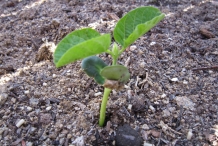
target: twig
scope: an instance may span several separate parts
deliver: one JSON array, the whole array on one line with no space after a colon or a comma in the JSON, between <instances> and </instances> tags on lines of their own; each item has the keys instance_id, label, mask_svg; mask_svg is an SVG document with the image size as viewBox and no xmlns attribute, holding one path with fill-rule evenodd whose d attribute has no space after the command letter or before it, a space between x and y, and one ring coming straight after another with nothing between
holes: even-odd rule
<instances>
[{"instance_id":1,"label":"twig","mask_svg":"<svg viewBox=\"0 0 218 146\"><path fill-rule=\"evenodd\" d=\"M157 146L159 146L161 140L162 130L160 133L160 137L159 135Z\"/></svg>"},{"instance_id":2,"label":"twig","mask_svg":"<svg viewBox=\"0 0 218 146\"><path fill-rule=\"evenodd\" d=\"M0 66L0 69L3 69L7 71L14 71L14 68L11 66Z\"/></svg>"},{"instance_id":3,"label":"twig","mask_svg":"<svg viewBox=\"0 0 218 146\"><path fill-rule=\"evenodd\" d=\"M214 69L218 69L218 65L214 65L216 66L203 67L198 68L194 68L192 69L193 71L202 70Z\"/></svg>"},{"instance_id":4,"label":"twig","mask_svg":"<svg viewBox=\"0 0 218 146\"><path fill-rule=\"evenodd\" d=\"M139 83L139 85L144 84L146 81L147 83L148 77L148 72L146 72L146 77L143 81Z\"/></svg>"}]
</instances>

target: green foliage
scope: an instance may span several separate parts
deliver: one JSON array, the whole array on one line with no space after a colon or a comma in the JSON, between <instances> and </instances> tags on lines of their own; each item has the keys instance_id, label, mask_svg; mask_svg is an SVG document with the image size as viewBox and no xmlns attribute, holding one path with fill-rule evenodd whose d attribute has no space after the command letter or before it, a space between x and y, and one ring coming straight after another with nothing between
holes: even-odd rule
<instances>
[{"instance_id":1,"label":"green foliage","mask_svg":"<svg viewBox=\"0 0 218 146\"><path fill-rule=\"evenodd\" d=\"M153 27L160 21L164 18L164 14L163 14L156 8L149 6L137 8L131 11L119 20L115 28L113 34L116 42L111 49L110 47L111 39L110 34L101 35L96 31L90 28L81 29L70 33L60 41L54 53L54 62L57 68L80 59L83 59L81 66L82 68L88 76L93 77L98 84L104 85L105 89L100 112L100 118L99 122L100 126L103 126L105 118L106 106L109 95L112 89L119 89L125 83L129 81L130 75L129 71L125 66L117 64L118 58L125 49ZM107 64L102 60L99 57L93 56L104 52L110 54L113 60L111 66L107 66ZM114 83L118 84L116 88L113 88ZM119 43L122 48L118 48L120 47L116 44ZM107 82L107 86L105 85Z\"/></svg>"},{"instance_id":2,"label":"green foliage","mask_svg":"<svg viewBox=\"0 0 218 146\"><path fill-rule=\"evenodd\" d=\"M109 34L101 35L96 31L90 28L84 28L86 29L77 30L69 34L61 40L56 49L54 53L54 62L57 68L58 67L59 67L67 64L87 57L105 52L109 47L111 42L111 39Z\"/></svg>"},{"instance_id":3,"label":"green foliage","mask_svg":"<svg viewBox=\"0 0 218 146\"><path fill-rule=\"evenodd\" d=\"M105 81L105 80L100 74L101 70L108 65L100 58L96 56L91 56L89 57L88 57L84 59L83 60L81 66L84 71L85 71L88 76L93 77L94 77L95 81L99 84L103 85Z\"/></svg>"},{"instance_id":4,"label":"green foliage","mask_svg":"<svg viewBox=\"0 0 218 146\"><path fill-rule=\"evenodd\" d=\"M120 20L117 24L114 30L114 37L117 43L118 42L123 48L127 48L130 45L141 36L151 29L153 27L160 21L164 18L164 14L162 14L159 10L159 9L149 6L145 7L141 7L133 10L128 13L123 17Z\"/></svg>"}]
</instances>

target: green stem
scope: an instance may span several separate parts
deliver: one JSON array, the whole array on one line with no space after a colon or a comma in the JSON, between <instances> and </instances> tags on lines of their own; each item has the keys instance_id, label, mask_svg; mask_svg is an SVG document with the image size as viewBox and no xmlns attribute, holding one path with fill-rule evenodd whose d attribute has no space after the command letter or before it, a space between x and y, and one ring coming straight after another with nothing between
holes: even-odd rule
<instances>
[{"instance_id":1,"label":"green stem","mask_svg":"<svg viewBox=\"0 0 218 146\"><path fill-rule=\"evenodd\" d=\"M113 57L113 61L112 65L116 65L117 63L118 57Z\"/></svg>"},{"instance_id":2,"label":"green stem","mask_svg":"<svg viewBox=\"0 0 218 146\"><path fill-rule=\"evenodd\" d=\"M103 127L105 120L106 112L106 108L109 95L111 91L112 90L108 88L104 88L104 93L101 105L100 114L99 122L99 126ZM116 65L117 63L118 56L111 55L113 59L112 65Z\"/></svg>"},{"instance_id":3,"label":"green stem","mask_svg":"<svg viewBox=\"0 0 218 146\"><path fill-rule=\"evenodd\" d=\"M106 108L109 95L111 91L111 89L105 88L104 91L103 99L102 100L100 112L99 124L102 128L103 127L105 120L106 112Z\"/></svg>"}]
</instances>

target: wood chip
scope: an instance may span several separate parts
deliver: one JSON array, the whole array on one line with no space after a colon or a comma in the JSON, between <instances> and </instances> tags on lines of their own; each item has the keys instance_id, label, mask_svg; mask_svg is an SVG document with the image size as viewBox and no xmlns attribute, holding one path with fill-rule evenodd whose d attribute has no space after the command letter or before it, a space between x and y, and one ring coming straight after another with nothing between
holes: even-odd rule
<instances>
[{"instance_id":1,"label":"wood chip","mask_svg":"<svg viewBox=\"0 0 218 146\"><path fill-rule=\"evenodd\" d=\"M109 18L113 19L117 21L120 19L115 13L108 13Z\"/></svg>"},{"instance_id":2,"label":"wood chip","mask_svg":"<svg viewBox=\"0 0 218 146\"><path fill-rule=\"evenodd\" d=\"M214 38L215 36L213 33L204 28L200 28L200 33L204 36L208 38Z\"/></svg>"}]
</instances>

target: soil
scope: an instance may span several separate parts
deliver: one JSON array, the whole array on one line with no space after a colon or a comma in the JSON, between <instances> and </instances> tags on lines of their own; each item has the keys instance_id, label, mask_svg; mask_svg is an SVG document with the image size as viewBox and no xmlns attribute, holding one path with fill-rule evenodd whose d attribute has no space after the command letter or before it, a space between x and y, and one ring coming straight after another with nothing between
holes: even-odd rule
<instances>
[{"instance_id":1,"label":"soil","mask_svg":"<svg viewBox=\"0 0 218 146\"><path fill-rule=\"evenodd\" d=\"M0 0L0 116L0 145L4 146L15 145L29 146L48 145L115 145L116 129L124 124L128 124L139 133L143 140L144 145L191 146L218 146L218 2L214 0L167 0L129 1L119 0L109 1L46 0ZM81 70L79 61L57 69L54 65L52 58L52 52L59 41L71 31L84 27L92 27L103 33L111 33L117 21L127 12L137 7L149 5L157 7L167 15L159 24L139 39L129 48L125 51L119 59L119 64L124 64L128 67L131 74L131 79L121 91L112 91L107 106L106 126L102 128L98 126L99 110L103 93L103 87L98 85ZM99 56L110 65L112 59L106 53Z\"/></svg>"}]
</instances>

